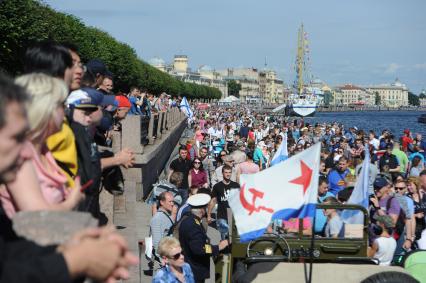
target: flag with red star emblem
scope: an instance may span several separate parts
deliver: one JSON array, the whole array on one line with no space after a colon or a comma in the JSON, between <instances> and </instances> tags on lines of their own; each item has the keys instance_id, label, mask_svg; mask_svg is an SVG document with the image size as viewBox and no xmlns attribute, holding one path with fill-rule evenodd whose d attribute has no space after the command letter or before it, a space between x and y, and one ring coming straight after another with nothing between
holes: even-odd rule
<instances>
[{"instance_id":1,"label":"flag with red star emblem","mask_svg":"<svg viewBox=\"0 0 426 283\"><path fill-rule=\"evenodd\" d=\"M317 200L321 145L318 143L311 147L292 157L274 166L255 174L241 175L240 180L241 190L231 190L229 195L228 202L233 212L235 222L241 241L244 242L254 239L264 234L267 227L273 220L280 219L287 220L291 218L314 217Z\"/></svg>"}]
</instances>

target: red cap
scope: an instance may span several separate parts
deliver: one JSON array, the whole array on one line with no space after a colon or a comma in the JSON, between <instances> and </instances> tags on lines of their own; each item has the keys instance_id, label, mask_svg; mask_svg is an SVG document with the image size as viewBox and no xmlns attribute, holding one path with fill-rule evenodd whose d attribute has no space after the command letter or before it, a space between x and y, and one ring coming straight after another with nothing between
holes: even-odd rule
<instances>
[{"instance_id":1,"label":"red cap","mask_svg":"<svg viewBox=\"0 0 426 283\"><path fill-rule=\"evenodd\" d=\"M404 134L409 134L410 132L410 130L409 129L405 129L404 132Z\"/></svg>"},{"instance_id":2,"label":"red cap","mask_svg":"<svg viewBox=\"0 0 426 283\"><path fill-rule=\"evenodd\" d=\"M118 108L131 108L131 104L128 98L122 95L119 95L115 97L115 99L118 103Z\"/></svg>"}]
</instances>

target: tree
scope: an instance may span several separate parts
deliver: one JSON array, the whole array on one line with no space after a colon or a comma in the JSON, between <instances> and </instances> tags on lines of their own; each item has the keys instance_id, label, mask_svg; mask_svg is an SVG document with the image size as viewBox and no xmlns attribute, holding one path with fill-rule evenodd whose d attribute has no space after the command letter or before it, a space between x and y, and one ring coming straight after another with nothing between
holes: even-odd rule
<instances>
[{"instance_id":1,"label":"tree","mask_svg":"<svg viewBox=\"0 0 426 283\"><path fill-rule=\"evenodd\" d=\"M324 104L325 106L329 106L332 100L332 93L329 91L325 91L324 94Z\"/></svg>"},{"instance_id":2,"label":"tree","mask_svg":"<svg viewBox=\"0 0 426 283\"><path fill-rule=\"evenodd\" d=\"M408 97L409 105L416 106L420 106L420 103L419 96L418 96L411 92L408 92Z\"/></svg>"},{"instance_id":3,"label":"tree","mask_svg":"<svg viewBox=\"0 0 426 283\"><path fill-rule=\"evenodd\" d=\"M41 1L29 0L0 0L0 72L4 72L14 76L21 74L23 70L23 57L27 48L37 42L47 40L72 43L78 47L80 56L83 62L96 58L102 60L114 75L114 82L115 90L127 92L131 85L143 87L149 92L157 95L165 91L174 96L185 94L189 98L218 98L217 89L205 86L194 87L178 80L170 75L159 70L138 58L134 49L128 45L118 41L107 33L97 28L87 26L74 16L55 11Z\"/></svg>"},{"instance_id":4,"label":"tree","mask_svg":"<svg viewBox=\"0 0 426 283\"><path fill-rule=\"evenodd\" d=\"M234 80L230 80L228 83L228 94L231 95L236 96L234 97L239 97L239 93L241 89L241 84L238 83Z\"/></svg>"},{"instance_id":5,"label":"tree","mask_svg":"<svg viewBox=\"0 0 426 283\"><path fill-rule=\"evenodd\" d=\"M381 104L381 98L378 92L376 90L375 95L375 105L377 105L377 106Z\"/></svg>"}]
</instances>

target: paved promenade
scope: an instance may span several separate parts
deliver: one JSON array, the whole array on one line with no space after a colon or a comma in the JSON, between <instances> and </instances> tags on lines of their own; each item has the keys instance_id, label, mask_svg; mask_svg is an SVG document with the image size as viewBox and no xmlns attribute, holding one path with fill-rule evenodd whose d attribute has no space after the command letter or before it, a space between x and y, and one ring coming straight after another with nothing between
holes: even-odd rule
<instances>
[{"instance_id":1,"label":"paved promenade","mask_svg":"<svg viewBox=\"0 0 426 283\"><path fill-rule=\"evenodd\" d=\"M123 236L128 240L131 249L136 255L140 252L137 244L139 240L142 240L149 235L149 224L152 217L150 205L144 202L136 201L136 183L132 181L125 181L125 192L123 197L115 197L113 208L114 212L113 222ZM140 267L138 266L131 268L131 279L124 282L138 283L141 282L152 282L152 276L146 276L142 271L148 269L148 263L142 251ZM168 166L173 159L177 158L177 154L179 145L177 145L168 162L164 171L160 174L159 179L166 178ZM218 243L220 239L220 234L213 228L209 227L208 234L214 244ZM185 130L180 140L180 143L185 143L189 136L193 136L193 131ZM211 278L205 282L207 283L214 282L214 265L212 260L211 262ZM133 219L132 215L136 215Z\"/></svg>"}]
</instances>

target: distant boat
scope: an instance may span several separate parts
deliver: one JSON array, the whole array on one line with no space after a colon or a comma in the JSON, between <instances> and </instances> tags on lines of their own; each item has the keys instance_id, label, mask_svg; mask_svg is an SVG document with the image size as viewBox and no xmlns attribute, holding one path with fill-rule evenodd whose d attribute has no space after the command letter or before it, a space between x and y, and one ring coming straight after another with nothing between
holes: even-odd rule
<instances>
[{"instance_id":1,"label":"distant boat","mask_svg":"<svg viewBox=\"0 0 426 283\"><path fill-rule=\"evenodd\" d=\"M307 37L303 24L302 24L298 32L298 45L296 63L296 80L293 87L294 87L295 93L291 94L289 98L289 110L291 116L313 116L321 100L322 91L304 84L304 77L307 73L307 58L309 51Z\"/></svg>"}]
</instances>

